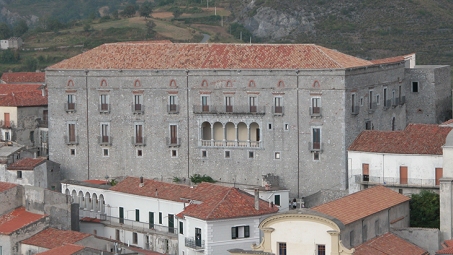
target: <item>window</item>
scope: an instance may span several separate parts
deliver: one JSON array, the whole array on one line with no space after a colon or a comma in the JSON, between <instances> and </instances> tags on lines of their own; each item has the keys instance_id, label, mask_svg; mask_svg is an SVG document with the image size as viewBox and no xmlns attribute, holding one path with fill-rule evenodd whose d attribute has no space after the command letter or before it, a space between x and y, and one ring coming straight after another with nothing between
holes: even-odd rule
<instances>
[{"instance_id":1,"label":"window","mask_svg":"<svg viewBox=\"0 0 453 255\"><path fill-rule=\"evenodd\" d=\"M74 156L75 154L76 156L76 149L70 149L70 155Z\"/></svg>"},{"instance_id":2,"label":"window","mask_svg":"<svg viewBox=\"0 0 453 255\"><path fill-rule=\"evenodd\" d=\"M321 114L321 98L319 97L314 97L312 98L311 99L311 108L310 115L315 116L316 116Z\"/></svg>"},{"instance_id":3,"label":"window","mask_svg":"<svg viewBox=\"0 0 453 255\"><path fill-rule=\"evenodd\" d=\"M248 226L238 226L236 227L232 227L231 229L231 233L232 239L246 238L250 237L250 227Z\"/></svg>"},{"instance_id":4,"label":"window","mask_svg":"<svg viewBox=\"0 0 453 255\"><path fill-rule=\"evenodd\" d=\"M137 244L138 240L137 242L138 236L136 232L133 232L132 234L133 244Z\"/></svg>"},{"instance_id":5,"label":"window","mask_svg":"<svg viewBox=\"0 0 453 255\"><path fill-rule=\"evenodd\" d=\"M316 150L313 154L313 160L317 161L320 160L320 153L317 151Z\"/></svg>"},{"instance_id":6,"label":"window","mask_svg":"<svg viewBox=\"0 0 453 255\"><path fill-rule=\"evenodd\" d=\"M356 94L351 94L351 104L352 108L351 111L352 113L356 113Z\"/></svg>"},{"instance_id":7,"label":"window","mask_svg":"<svg viewBox=\"0 0 453 255\"><path fill-rule=\"evenodd\" d=\"M70 112L71 111L75 111L76 109L76 96L73 94L68 94L67 97L66 111Z\"/></svg>"},{"instance_id":8,"label":"window","mask_svg":"<svg viewBox=\"0 0 453 255\"><path fill-rule=\"evenodd\" d=\"M109 112L109 95L107 94L101 94L100 97L100 112Z\"/></svg>"},{"instance_id":9,"label":"window","mask_svg":"<svg viewBox=\"0 0 453 255\"><path fill-rule=\"evenodd\" d=\"M270 123L268 123L268 130L272 130L272 124Z\"/></svg>"},{"instance_id":10,"label":"window","mask_svg":"<svg viewBox=\"0 0 453 255\"><path fill-rule=\"evenodd\" d=\"M379 222L380 223L379 219L375 221L375 236L378 236L380 233L380 226Z\"/></svg>"},{"instance_id":11,"label":"window","mask_svg":"<svg viewBox=\"0 0 453 255\"><path fill-rule=\"evenodd\" d=\"M143 145L145 144L145 140L143 134L143 124L135 124L135 135L134 139L135 143L133 144L138 145Z\"/></svg>"},{"instance_id":12,"label":"window","mask_svg":"<svg viewBox=\"0 0 453 255\"><path fill-rule=\"evenodd\" d=\"M68 129L67 144L77 144L76 128L76 124L74 123L69 123L68 125Z\"/></svg>"},{"instance_id":13,"label":"window","mask_svg":"<svg viewBox=\"0 0 453 255\"><path fill-rule=\"evenodd\" d=\"M350 247L353 247L354 241L354 231L350 231L349 235L350 239L349 237L350 244L349 242Z\"/></svg>"},{"instance_id":14,"label":"window","mask_svg":"<svg viewBox=\"0 0 453 255\"><path fill-rule=\"evenodd\" d=\"M255 97L249 97L249 104L250 112L253 113L257 112L257 98Z\"/></svg>"},{"instance_id":15,"label":"window","mask_svg":"<svg viewBox=\"0 0 453 255\"><path fill-rule=\"evenodd\" d=\"M115 240L118 240L119 242L120 238L120 231L121 230L117 229L115 231Z\"/></svg>"},{"instance_id":16,"label":"window","mask_svg":"<svg viewBox=\"0 0 453 255\"><path fill-rule=\"evenodd\" d=\"M384 107L389 107L389 105L387 101L387 90L386 86L383 90L383 101Z\"/></svg>"},{"instance_id":17,"label":"window","mask_svg":"<svg viewBox=\"0 0 453 255\"><path fill-rule=\"evenodd\" d=\"M230 158L231 156L231 152L229 151L225 151L225 158Z\"/></svg>"},{"instance_id":18,"label":"window","mask_svg":"<svg viewBox=\"0 0 453 255\"><path fill-rule=\"evenodd\" d=\"M287 255L287 250L286 243L278 243L278 255Z\"/></svg>"},{"instance_id":19,"label":"window","mask_svg":"<svg viewBox=\"0 0 453 255\"><path fill-rule=\"evenodd\" d=\"M170 124L170 138L169 145L171 146L175 146L179 145L179 142L177 129L177 125L172 124L171 126Z\"/></svg>"},{"instance_id":20,"label":"window","mask_svg":"<svg viewBox=\"0 0 453 255\"><path fill-rule=\"evenodd\" d=\"M178 156L177 150L176 149L172 149L174 150L171 150L171 157L173 158L177 158Z\"/></svg>"},{"instance_id":21,"label":"window","mask_svg":"<svg viewBox=\"0 0 453 255\"><path fill-rule=\"evenodd\" d=\"M110 130L109 123L101 123L100 130L101 135L100 139L99 144L103 145L110 144Z\"/></svg>"},{"instance_id":22,"label":"window","mask_svg":"<svg viewBox=\"0 0 453 255\"><path fill-rule=\"evenodd\" d=\"M443 168L435 168L435 184L436 186L440 185L440 178L444 177L443 176Z\"/></svg>"},{"instance_id":23,"label":"window","mask_svg":"<svg viewBox=\"0 0 453 255\"><path fill-rule=\"evenodd\" d=\"M233 112L233 98L230 96L226 96L225 99L226 112Z\"/></svg>"},{"instance_id":24,"label":"window","mask_svg":"<svg viewBox=\"0 0 453 255\"><path fill-rule=\"evenodd\" d=\"M11 138L10 137L10 133L9 132L5 132L5 141L9 141Z\"/></svg>"},{"instance_id":25,"label":"window","mask_svg":"<svg viewBox=\"0 0 453 255\"><path fill-rule=\"evenodd\" d=\"M395 94L395 90L392 90L392 104L394 107L397 103L396 102Z\"/></svg>"},{"instance_id":26,"label":"window","mask_svg":"<svg viewBox=\"0 0 453 255\"><path fill-rule=\"evenodd\" d=\"M398 101L401 105L402 101L402 88L401 84L398 88L398 97L399 101Z\"/></svg>"},{"instance_id":27,"label":"window","mask_svg":"<svg viewBox=\"0 0 453 255\"><path fill-rule=\"evenodd\" d=\"M108 157L109 155L109 149L108 148L104 148L103 151L103 155L102 153L103 157Z\"/></svg>"},{"instance_id":28,"label":"window","mask_svg":"<svg viewBox=\"0 0 453 255\"><path fill-rule=\"evenodd\" d=\"M326 250L325 245L317 245L317 255L326 255Z\"/></svg>"},{"instance_id":29,"label":"window","mask_svg":"<svg viewBox=\"0 0 453 255\"><path fill-rule=\"evenodd\" d=\"M34 143L34 131L30 131L30 135L29 138L32 143Z\"/></svg>"},{"instance_id":30,"label":"window","mask_svg":"<svg viewBox=\"0 0 453 255\"><path fill-rule=\"evenodd\" d=\"M254 157L254 151L248 151L248 157L249 159L253 159Z\"/></svg>"},{"instance_id":31,"label":"window","mask_svg":"<svg viewBox=\"0 0 453 255\"><path fill-rule=\"evenodd\" d=\"M285 123L284 126L284 130L287 131L289 130L289 124Z\"/></svg>"},{"instance_id":32,"label":"window","mask_svg":"<svg viewBox=\"0 0 453 255\"><path fill-rule=\"evenodd\" d=\"M17 171L17 179L22 179L22 171Z\"/></svg>"},{"instance_id":33,"label":"window","mask_svg":"<svg viewBox=\"0 0 453 255\"><path fill-rule=\"evenodd\" d=\"M319 128L312 128L312 150L315 151L319 151L321 148L321 129Z\"/></svg>"},{"instance_id":34,"label":"window","mask_svg":"<svg viewBox=\"0 0 453 255\"><path fill-rule=\"evenodd\" d=\"M201 150L201 157L203 158L207 158L207 151L205 150Z\"/></svg>"},{"instance_id":35,"label":"window","mask_svg":"<svg viewBox=\"0 0 453 255\"><path fill-rule=\"evenodd\" d=\"M361 97L360 100L360 106L363 106L363 97Z\"/></svg>"},{"instance_id":36,"label":"window","mask_svg":"<svg viewBox=\"0 0 453 255\"><path fill-rule=\"evenodd\" d=\"M280 201L280 195L276 195L278 194L274 195L274 204L280 206L281 202Z\"/></svg>"},{"instance_id":37,"label":"window","mask_svg":"<svg viewBox=\"0 0 453 255\"><path fill-rule=\"evenodd\" d=\"M275 97L274 100L274 114L282 114L283 112L283 108L282 101L283 101L282 97Z\"/></svg>"},{"instance_id":38,"label":"window","mask_svg":"<svg viewBox=\"0 0 453 255\"><path fill-rule=\"evenodd\" d=\"M394 117L392 117L391 126L391 130L394 131L395 129L395 124L396 118Z\"/></svg>"},{"instance_id":39,"label":"window","mask_svg":"<svg viewBox=\"0 0 453 255\"><path fill-rule=\"evenodd\" d=\"M159 212L159 224L162 224L162 212Z\"/></svg>"},{"instance_id":40,"label":"window","mask_svg":"<svg viewBox=\"0 0 453 255\"><path fill-rule=\"evenodd\" d=\"M412 83L412 87L410 88L412 88L412 92L419 92L419 83L417 81L413 81Z\"/></svg>"},{"instance_id":41,"label":"window","mask_svg":"<svg viewBox=\"0 0 453 255\"><path fill-rule=\"evenodd\" d=\"M143 156L143 152L142 149L137 149L136 153L137 151L137 157L142 157Z\"/></svg>"},{"instance_id":42,"label":"window","mask_svg":"<svg viewBox=\"0 0 453 255\"><path fill-rule=\"evenodd\" d=\"M184 234L184 225L182 221L180 221L179 224L179 234Z\"/></svg>"},{"instance_id":43,"label":"window","mask_svg":"<svg viewBox=\"0 0 453 255\"><path fill-rule=\"evenodd\" d=\"M135 221L139 222L140 220L140 216L139 209L135 209Z\"/></svg>"},{"instance_id":44,"label":"window","mask_svg":"<svg viewBox=\"0 0 453 255\"><path fill-rule=\"evenodd\" d=\"M376 104L379 105L380 105L380 96L378 93L376 96Z\"/></svg>"},{"instance_id":45,"label":"window","mask_svg":"<svg viewBox=\"0 0 453 255\"><path fill-rule=\"evenodd\" d=\"M209 112L209 96L201 96L202 110L202 112Z\"/></svg>"},{"instance_id":46,"label":"window","mask_svg":"<svg viewBox=\"0 0 453 255\"><path fill-rule=\"evenodd\" d=\"M280 159L281 157L281 153L279 152L275 152L274 155L274 159Z\"/></svg>"},{"instance_id":47,"label":"window","mask_svg":"<svg viewBox=\"0 0 453 255\"><path fill-rule=\"evenodd\" d=\"M202 240L201 229L199 228L195 228L195 245L199 247L203 246L202 245Z\"/></svg>"},{"instance_id":48,"label":"window","mask_svg":"<svg viewBox=\"0 0 453 255\"><path fill-rule=\"evenodd\" d=\"M367 240L367 225L363 225L362 230L362 242L366 242Z\"/></svg>"},{"instance_id":49,"label":"window","mask_svg":"<svg viewBox=\"0 0 453 255\"><path fill-rule=\"evenodd\" d=\"M168 214L167 218L168 220L168 232L173 233L175 233L174 222L174 215L172 214Z\"/></svg>"},{"instance_id":50,"label":"window","mask_svg":"<svg viewBox=\"0 0 453 255\"><path fill-rule=\"evenodd\" d=\"M149 229L153 229L154 227L154 212L149 212Z\"/></svg>"},{"instance_id":51,"label":"window","mask_svg":"<svg viewBox=\"0 0 453 255\"><path fill-rule=\"evenodd\" d=\"M366 121L365 124L365 129L368 130L372 130L373 128L372 122L370 121Z\"/></svg>"},{"instance_id":52,"label":"window","mask_svg":"<svg viewBox=\"0 0 453 255\"><path fill-rule=\"evenodd\" d=\"M4 128L9 128L11 127L10 114L11 113L4 113Z\"/></svg>"},{"instance_id":53,"label":"window","mask_svg":"<svg viewBox=\"0 0 453 255\"><path fill-rule=\"evenodd\" d=\"M373 92L371 89L369 92L369 109L373 109Z\"/></svg>"},{"instance_id":54,"label":"window","mask_svg":"<svg viewBox=\"0 0 453 255\"><path fill-rule=\"evenodd\" d=\"M170 95L168 101L169 99L168 112L171 113L177 113L178 111L177 98L178 97L174 95Z\"/></svg>"}]
</instances>

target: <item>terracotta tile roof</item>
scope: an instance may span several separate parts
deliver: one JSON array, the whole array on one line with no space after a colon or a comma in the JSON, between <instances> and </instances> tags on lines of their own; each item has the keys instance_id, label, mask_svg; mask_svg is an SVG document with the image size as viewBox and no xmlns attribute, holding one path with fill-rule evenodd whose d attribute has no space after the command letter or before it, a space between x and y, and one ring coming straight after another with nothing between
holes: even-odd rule
<instances>
[{"instance_id":1,"label":"terracotta tile roof","mask_svg":"<svg viewBox=\"0 0 453 255\"><path fill-rule=\"evenodd\" d=\"M186 207L184 211L177 215L180 217L189 216L204 220L208 220L223 219L245 217L264 215L278 212L278 207L269 207L269 203L260 199L259 203L259 210L255 210L254 197L251 195L236 188L226 187L209 183L200 183L187 198L193 199L199 201L203 201L200 203L194 203Z\"/></svg>"},{"instance_id":2,"label":"terracotta tile roof","mask_svg":"<svg viewBox=\"0 0 453 255\"><path fill-rule=\"evenodd\" d=\"M76 69L80 70L91 69L176 69L180 70L205 69L340 69L373 65L372 62L341 53L337 51L313 44L195 44L138 42L122 42L105 44L81 54L48 67L48 70L57 69Z\"/></svg>"},{"instance_id":3,"label":"terracotta tile roof","mask_svg":"<svg viewBox=\"0 0 453 255\"><path fill-rule=\"evenodd\" d=\"M69 255L78 254L78 252L82 251L85 247L78 245L71 244L67 244L49 250L44 252L38 253L36 254L43 255Z\"/></svg>"},{"instance_id":4,"label":"terracotta tile roof","mask_svg":"<svg viewBox=\"0 0 453 255\"><path fill-rule=\"evenodd\" d=\"M449 125L453 123L453 119L451 119L449 120L444 122L439 125Z\"/></svg>"},{"instance_id":5,"label":"terracotta tile roof","mask_svg":"<svg viewBox=\"0 0 453 255\"><path fill-rule=\"evenodd\" d=\"M138 253L138 254L149 255L164 255L164 254L153 251L143 249L136 247L131 246L127 248L129 249Z\"/></svg>"},{"instance_id":6,"label":"terracotta tile roof","mask_svg":"<svg viewBox=\"0 0 453 255\"><path fill-rule=\"evenodd\" d=\"M87 222L100 223L101 221L101 220L97 218L85 217L83 218L82 218L79 220L83 222Z\"/></svg>"},{"instance_id":7,"label":"terracotta tile roof","mask_svg":"<svg viewBox=\"0 0 453 255\"><path fill-rule=\"evenodd\" d=\"M453 127L437 125L435 124L409 124L404 131L379 131L371 130L363 131L354 141L349 148L349 151L354 151L401 154L419 154L442 155L442 147L445 143L447 135L451 131Z\"/></svg>"},{"instance_id":8,"label":"terracotta tile roof","mask_svg":"<svg viewBox=\"0 0 453 255\"><path fill-rule=\"evenodd\" d=\"M45 162L46 160L46 158L24 158L7 166L7 170L32 170L37 166Z\"/></svg>"},{"instance_id":9,"label":"terracotta tile roof","mask_svg":"<svg viewBox=\"0 0 453 255\"><path fill-rule=\"evenodd\" d=\"M102 185L109 183L105 180L84 180L84 182L93 184Z\"/></svg>"},{"instance_id":10,"label":"terracotta tile roof","mask_svg":"<svg viewBox=\"0 0 453 255\"><path fill-rule=\"evenodd\" d=\"M3 192L17 186L17 184L5 182L0 182L0 192Z\"/></svg>"},{"instance_id":11,"label":"terracotta tile roof","mask_svg":"<svg viewBox=\"0 0 453 255\"><path fill-rule=\"evenodd\" d=\"M379 236L368 241L356 247L355 250L354 255L429 255L429 253L425 250L391 233L386 233L385 235Z\"/></svg>"},{"instance_id":12,"label":"terracotta tile roof","mask_svg":"<svg viewBox=\"0 0 453 255\"><path fill-rule=\"evenodd\" d=\"M386 209L410 200L409 198L383 186L375 186L375 187L366 189L322 205L311 208L316 211L329 215L339 220L346 225Z\"/></svg>"},{"instance_id":13,"label":"terracotta tile roof","mask_svg":"<svg viewBox=\"0 0 453 255\"><path fill-rule=\"evenodd\" d=\"M40 106L48 104L48 98L46 93L46 96L42 96L41 85L12 84L0 84L0 106Z\"/></svg>"},{"instance_id":14,"label":"terracotta tile roof","mask_svg":"<svg viewBox=\"0 0 453 255\"><path fill-rule=\"evenodd\" d=\"M402 62L406 59L405 58L404 56L398 56L394 57L386 58L382 59L372 60L370 61L374 64L382 64L395 63Z\"/></svg>"},{"instance_id":15,"label":"terracotta tile roof","mask_svg":"<svg viewBox=\"0 0 453 255\"><path fill-rule=\"evenodd\" d=\"M443 249L442 249L438 251L436 251L436 254L441 255L452 255L453 253L453 247L448 247Z\"/></svg>"},{"instance_id":16,"label":"terracotta tile roof","mask_svg":"<svg viewBox=\"0 0 453 255\"><path fill-rule=\"evenodd\" d=\"M144 186L139 188L140 178L132 177L127 177L114 186L109 189L115 191L127 193L137 195L157 198L169 200L178 202L182 202L181 198L186 196L193 189L188 186L157 181L154 180L144 179Z\"/></svg>"},{"instance_id":17,"label":"terracotta tile roof","mask_svg":"<svg viewBox=\"0 0 453 255\"><path fill-rule=\"evenodd\" d=\"M72 244L77 242L90 236L90 234L83 233L69 230L61 230L53 228L48 228L31 237L22 241L21 243L35 246L50 249L58 247L65 244Z\"/></svg>"},{"instance_id":18,"label":"terracotta tile roof","mask_svg":"<svg viewBox=\"0 0 453 255\"><path fill-rule=\"evenodd\" d=\"M7 214L2 215L0 218L0 234L9 234L43 218L47 215L43 215L27 212L24 207L20 207Z\"/></svg>"},{"instance_id":19,"label":"terracotta tile roof","mask_svg":"<svg viewBox=\"0 0 453 255\"><path fill-rule=\"evenodd\" d=\"M1 79L4 83L44 83L45 81L45 72L15 72L9 73L7 72L2 74Z\"/></svg>"}]
</instances>

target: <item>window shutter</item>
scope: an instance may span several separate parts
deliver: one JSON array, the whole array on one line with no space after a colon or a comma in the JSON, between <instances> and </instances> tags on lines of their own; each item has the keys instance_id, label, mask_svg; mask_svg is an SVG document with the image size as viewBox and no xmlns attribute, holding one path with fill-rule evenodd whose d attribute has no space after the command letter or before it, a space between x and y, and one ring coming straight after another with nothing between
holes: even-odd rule
<instances>
[{"instance_id":1,"label":"window shutter","mask_svg":"<svg viewBox=\"0 0 453 255\"><path fill-rule=\"evenodd\" d=\"M231 229L232 239L237 239L238 235L238 228L236 227L232 227Z\"/></svg>"},{"instance_id":2,"label":"window shutter","mask_svg":"<svg viewBox=\"0 0 453 255\"><path fill-rule=\"evenodd\" d=\"M248 226L244 226L244 236L245 238L250 237L250 227Z\"/></svg>"}]
</instances>

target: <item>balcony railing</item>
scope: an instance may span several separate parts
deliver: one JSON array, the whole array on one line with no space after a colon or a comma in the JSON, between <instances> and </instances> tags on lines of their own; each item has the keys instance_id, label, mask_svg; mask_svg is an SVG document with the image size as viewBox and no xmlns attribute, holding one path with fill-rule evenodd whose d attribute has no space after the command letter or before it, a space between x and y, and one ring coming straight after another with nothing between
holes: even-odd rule
<instances>
[{"instance_id":1,"label":"balcony railing","mask_svg":"<svg viewBox=\"0 0 453 255\"><path fill-rule=\"evenodd\" d=\"M309 142L309 150L312 152L321 152L323 149L323 143L317 142Z\"/></svg>"},{"instance_id":2,"label":"balcony railing","mask_svg":"<svg viewBox=\"0 0 453 255\"><path fill-rule=\"evenodd\" d=\"M15 127L15 125L14 121L10 121L12 120L5 122L4 120L0 120L0 128L6 129L10 129Z\"/></svg>"},{"instance_id":3,"label":"balcony railing","mask_svg":"<svg viewBox=\"0 0 453 255\"><path fill-rule=\"evenodd\" d=\"M76 104L74 103L65 103L64 105L66 113L67 112L76 112Z\"/></svg>"},{"instance_id":4,"label":"balcony railing","mask_svg":"<svg viewBox=\"0 0 453 255\"><path fill-rule=\"evenodd\" d=\"M205 241L200 239L197 239L193 237L186 237L185 240L185 246L188 247L195 249L204 249L205 245Z\"/></svg>"},{"instance_id":5,"label":"balcony railing","mask_svg":"<svg viewBox=\"0 0 453 255\"><path fill-rule=\"evenodd\" d=\"M384 108L383 106L384 110L385 110L389 109L392 105L392 100L387 100L385 101L384 102Z\"/></svg>"},{"instance_id":6,"label":"balcony railing","mask_svg":"<svg viewBox=\"0 0 453 255\"><path fill-rule=\"evenodd\" d=\"M273 106L272 109L272 113L275 115L283 115L284 113L284 107L282 106Z\"/></svg>"},{"instance_id":7,"label":"balcony railing","mask_svg":"<svg viewBox=\"0 0 453 255\"><path fill-rule=\"evenodd\" d=\"M394 107L398 106L400 101L399 98L394 98L393 102L392 103L392 107Z\"/></svg>"},{"instance_id":8,"label":"balcony railing","mask_svg":"<svg viewBox=\"0 0 453 255\"><path fill-rule=\"evenodd\" d=\"M239 105L233 105L229 106L221 105L210 105L206 106L198 105L193 105L193 113L198 114L265 114L265 106L259 106Z\"/></svg>"},{"instance_id":9,"label":"balcony railing","mask_svg":"<svg viewBox=\"0 0 453 255\"><path fill-rule=\"evenodd\" d=\"M110 111L110 104L99 104L99 112L102 113L109 113Z\"/></svg>"},{"instance_id":10,"label":"balcony railing","mask_svg":"<svg viewBox=\"0 0 453 255\"><path fill-rule=\"evenodd\" d=\"M167 105L167 112L171 114L175 114L179 113L179 105L175 104L169 104L171 105Z\"/></svg>"},{"instance_id":11,"label":"balcony railing","mask_svg":"<svg viewBox=\"0 0 453 255\"><path fill-rule=\"evenodd\" d=\"M352 113L352 115L356 115L359 114L359 108L360 110L359 106L353 106L352 109L351 115Z\"/></svg>"},{"instance_id":12,"label":"balcony railing","mask_svg":"<svg viewBox=\"0 0 453 255\"><path fill-rule=\"evenodd\" d=\"M80 142L77 141L79 141L78 136L64 136L65 143L68 145L76 145Z\"/></svg>"},{"instance_id":13,"label":"balcony railing","mask_svg":"<svg viewBox=\"0 0 453 255\"><path fill-rule=\"evenodd\" d=\"M310 116L313 117L317 117L321 116L321 112L322 108L320 107L310 107L309 110Z\"/></svg>"},{"instance_id":14,"label":"balcony railing","mask_svg":"<svg viewBox=\"0 0 453 255\"><path fill-rule=\"evenodd\" d=\"M112 137L110 136L98 136L98 144L100 145L104 145L108 146L112 144Z\"/></svg>"},{"instance_id":15,"label":"balcony railing","mask_svg":"<svg viewBox=\"0 0 453 255\"><path fill-rule=\"evenodd\" d=\"M223 140L200 140L199 142L199 146L204 147L243 147L256 148L260 148L262 145L262 141L243 141Z\"/></svg>"},{"instance_id":16,"label":"balcony railing","mask_svg":"<svg viewBox=\"0 0 453 255\"><path fill-rule=\"evenodd\" d=\"M172 147L179 147L181 143L181 139L179 138L170 137L166 137L166 142L167 146Z\"/></svg>"},{"instance_id":17,"label":"balcony railing","mask_svg":"<svg viewBox=\"0 0 453 255\"><path fill-rule=\"evenodd\" d=\"M410 178L388 177L382 177L366 175L354 175L355 182L358 184L373 185L385 185L401 187L414 187L435 188L439 187L435 179L428 179Z\"/></svg>"},{"instance_id":18,"label":"balcony railing","mask_svg":"<svg viewBox=\"0 0 453 255\"><path fill-rule=\"evenodd\" d=\"M145 109L145 106L142 104L133 104L131 105L132 109L132 112L135 114L143 114Z\"/></svg>"},{"instance_id":19,"label":"balcony railing","mask_svg":"<svg viewBox=\"0 0 453 255\"><path fill-rule=\"evenodd\" d=\"M39 119L37 120L38 124L38 128L39 127L47 128L48 126L48 122L47 118L46 120Z\"/></svg>"},{"instance_id":20,"label":"balcony railing","mask_svg":"<svg viewBox=\"0 0 453 255\"><path fill-rule=\"evenodd\" d=\"M130 139L132 140L132 144L135 146L146 146L146 137L144 136L134 136Z\"/></svg>"}]
</instances>

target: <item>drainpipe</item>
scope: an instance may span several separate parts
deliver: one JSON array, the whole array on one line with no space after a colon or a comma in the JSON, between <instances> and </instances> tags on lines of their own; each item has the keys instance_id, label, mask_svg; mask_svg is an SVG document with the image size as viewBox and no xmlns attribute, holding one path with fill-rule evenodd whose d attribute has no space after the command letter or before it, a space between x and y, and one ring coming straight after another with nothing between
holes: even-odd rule
<instances>
[{"instance_id":1,"label":"drainpipe","mask_svg":"<svg viewBox=\"0 0 453 255\"><path fill-rule=\"evenodd\" d=\"M190 127L189 106L190 108L189 103L189 70L186 70L186 104L187 122L187 178L190 179L190 135Z\"/></svg>"},{"instance_id":2,"label":"drainpipe","mask_svg":"<svg viewBox=\"0 0 453 255\"><path fill-rule=\"evenodd\" d=\"M89 133L89 123L88 100L88 78L87 76L89 72L89 70L85 70L86 96L86 123L87 149L87 179L90 179L90 152Z\"/></svg>"},{"instance_id":3,"label":"drainpipe","mask_svg":"<svg viewBox=\"0 0 453 255\"><path fill-rule=\"evenodd\" d=\"M299 74L299 70L296 70L296 84L297 82L296 90L297 108L296 106L297 112L297 129L296 127L297 133L297 149L298 147L297 154L297 198L300 198L300 144L299 117Z\"/></svg>"}]
</instances>

